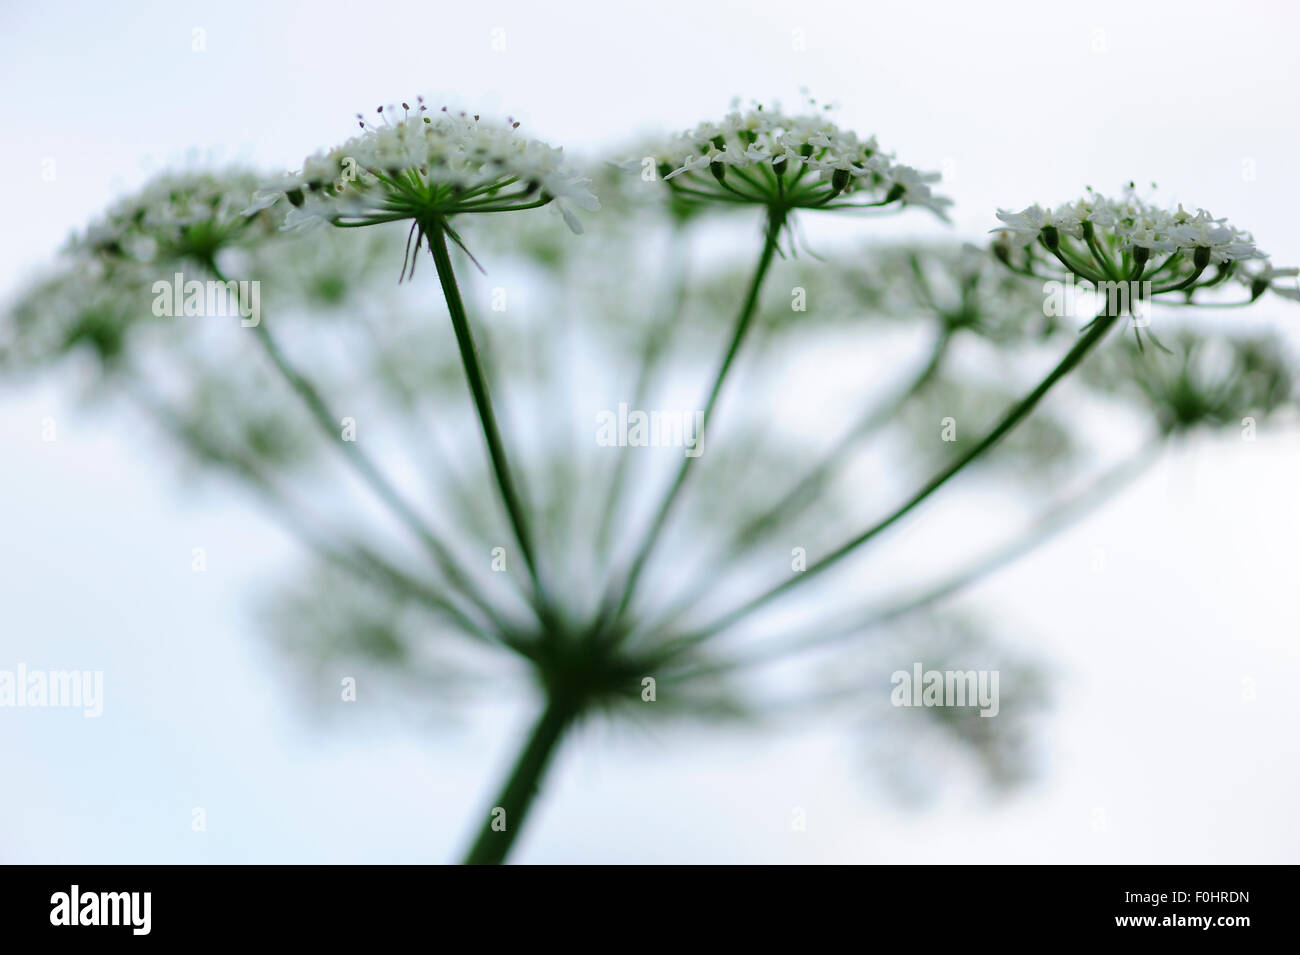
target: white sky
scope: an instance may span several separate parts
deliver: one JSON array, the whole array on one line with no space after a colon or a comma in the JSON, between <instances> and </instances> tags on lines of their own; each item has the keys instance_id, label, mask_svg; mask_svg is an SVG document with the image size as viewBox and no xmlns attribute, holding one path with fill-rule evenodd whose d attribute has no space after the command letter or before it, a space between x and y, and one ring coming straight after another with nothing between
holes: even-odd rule
<instances>
[{"instance_id":1,"label":"white sky","mask_svg":"<svg viewBox=\"0 0 1300 955\"><path fill-rule=\"evenodd\" d=\"M7 5L0 13L0 166L11 193L0 245L0 296L8 293L113 196L190 151L281 167L350 134L352 113L416 94L520 117L534 134L581 152L720 114L734 95L796 102L800 86L840 106L841 123L877 136L906 163L949 170L957 233L976 237L991 227L994 208L1070 200L1089 184L1108 190L1131 178L1248 228L1280 264L1300 263L1295 181L1298 7L1288 3L898 4L400 4L374 0L361 4L259 2ZM1101 515L976 591L969 604L1006 614L1009 628L1034 633L1062 678L1045 740L1052 762L1041 783L994 811L958 793L924 814L887 808L864 781L853 742L826 725L771 736L590 734L567 750L522 843L521 861L1300 861L1294 687L1300 672L1294 590L1300 466L1293 433L1199 444L1177 453ZM249 595L285 568L293 547L228 496L181 487L146 438L116 417L87 415L50 385L0 393L0 663L107 669L106 717L90 722L71 712L0 711L8 784L0 789L0 861L443 861L454 857L496 785L527 707L505 705L456 729L382 720L316 726L296 696L292 675L261 645ZM1293 326L1300 316L1280 306L1240 314L1240 322ZM189 573L189 551L201 541L213 556L206 576ZM208 810L208 832L190 832L192 806ZM808 810L808 833L789 831L794 806ZM40 442L40 421L58 419L58 442ZM1109 555L1105 573L1088 573L1094 547ZM492 51L495 28L504 29L505 52Z\"/></svg>"}]
</instances>

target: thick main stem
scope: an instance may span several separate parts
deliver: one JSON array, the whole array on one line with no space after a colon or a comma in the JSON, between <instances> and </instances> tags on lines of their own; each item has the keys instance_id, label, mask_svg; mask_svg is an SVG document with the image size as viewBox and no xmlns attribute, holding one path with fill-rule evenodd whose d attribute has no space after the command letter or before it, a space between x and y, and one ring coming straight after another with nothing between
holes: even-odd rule
<instances>
[{"instance_id":1,"label":"thick main stem","mask_svg":"<svg viewBox=\"0 0 1300 955\"><path fill-rule=\"evenodd\" d=\"M785 224L786 210L773 206L769 210L763 247L735 325L729 345L716 374L701 417L701 434L707 430L709 420L728 373L739 351L756 312L762 284L776 253L780 233ZM665 495L651 523L648 533L633 561L622 589L622 595L613 614L614 622L623 616L631 601L640 576L666 524L671 511L691 469L693 457L685 456L672 484Z\"/></svg>"},{"instance_id":2,"label":"thick main stem","mask_svg":"<svg viewBox=\"0 0 1300 955\"><path fill-rule=\"evenodd\" d=\"M535 553L525 510L514 483L483 370L460 294L449 252L445 230L441 223L432 223L425 231L448 308L465 372L484 438L495 479L532 583L539 613L544 618L549 612L549 606L538 570Z\"/></svg>"},{"instance_id":3,"label":"thick main stem","mask_svg":"<svg viewBox=\"0 0 1300 955\"><path fill-rule=\"evenodd\" d=\"M566 701L550 698L534 726L524 747L517 758L509 776L464 861L468 865L490 865L504 862L523 826L540 787L545 771L563 736L575 718L575 710Z\"/></svg>"}]
</instances>

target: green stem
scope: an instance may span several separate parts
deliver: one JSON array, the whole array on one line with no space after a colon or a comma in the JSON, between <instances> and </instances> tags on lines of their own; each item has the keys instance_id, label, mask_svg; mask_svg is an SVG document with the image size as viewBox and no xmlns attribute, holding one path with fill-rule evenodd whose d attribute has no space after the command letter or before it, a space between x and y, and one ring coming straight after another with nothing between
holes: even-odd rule
<instances>
[{"instance_id":1,"label":"green stem","mask_svg":"<svg viewBox=\"0 0 1300 955\"><path fill-rule=\"evenodd\" d=\"M1102 270L1103 274L1112 279L1119 280L1120 274L1109 258L1101 248L1091 224L1086 224L1085 229L1085 240L1098 268Z\"/></svg>"},{"instance_id":2,"label":"green stem","mask_svg":"<svg viewBox=\"0 0 1300 955\"><path fill-rule=\"evenodd\" d=\"M854 448L870 435L896 416L909 400L922 390L938 372L951 340L951 334L945 329L936 341L924 366L885 403L867 410L850 429L841 436L825 457L796 483L775 503L737 529L703 567L721 567L737 560L764 537L802 516L820 496ZM697 576L694 586L675 602L653 628L659 631L670 629L717 584L716 574L704 571Z\"/></svg>"},{"instance_id":3,"label":"green stem","mask_svg":"<svg viewBox=\"0 0 1300 955\"><path fill-rule=\"evenodd\" d=\"M1207 266L1203 266L1196 267L1194 272L1185 279L1178 282L1152 289L1152 294L1164 293L1184 289L1196 282Z\"/></svg>"},{"instance_id":4,"label":"green stem","mask_svg":"<svg viewBox=\"0 0 1300 955\"><path fill-rule=\"evenodd\" d=\"M662 317L650 330L643 345L637 380L633 388L633 409L642 407L652 380L659 366L672 333L680 319L685 303L687 289L685 255L687 244L684 230L679 223L674 229L669 242L669 254L672 258L670 290ZM605 558L609 553L615 513L622 501L631 458L626 449L620 449L601 512L596 537L596 553Z\"/></svg>"},{"instance_id":5,"label":"green stem","mask_svg":"<svg viewBox=\"0 0 1300 955\"><path fill-rule=\"evenodd\" d=\"M255 337L270 361L288 385L299 397L329 442L338 449L359 475L392 512L427 549L449 581L501 632L509 629L505 621L486 600L470 578L462 571L445 543L428 527L415 510L386 478L381 470L355 442L341 441L337 429L339 420L330 409L320 391L289 359L264 322L259 321L253 328ZM209 260L204 264L218 280L229 282L215 261Z\"/></svg>"},{"instance_id":6,"label":"green stem","mask_svg":"<svg viewBox=\"0 0 1300 955\"><path fill-rule=\"evenodd\" d=\"M447 545L436 536L384 475L372 459L359 448L356 442L339 440L336 424L339 420L328 407L319 391L289 360L263 322L254 327L255 336L274 365L294 391L298 394L330 442L336 446L377 495L428 550L451 583L501 630L508 629L506 622L479 592L476 586L461 569Z\"/></svg>"},{"instance_id":7,"label":"green stem","mask_svg":"<svg viewBox=\"0 0 1300 955\"><path fill-rule=\"evenodd\" d=\"M788 491L778 502L740 529L730 543L730 557L735 557L773 528L798 516L824 491L839 467L859 443L895 417L911 398L924 389L939 370L950 340L949 333L943 332L935 343L923 368L886 403L865 413L835 444L827 456Z\"/></svg>"},{"instance_id":8,"label":"green stem","mask_svg":"<svg viewBox=\"0 0 1300 955\"><path fill-rule=\"evenodd\" d=\"M729 345L716 374L701 417L701 433L706 432L709 420L726 378L756 313L762 285L776 253L779 236L786 219L786 210L780 206L769 207L766 232L760 257L735 324ZM691 469L692 457L685 456L674 481L663 498L645 539L637 552L622 588L622 595L611 618L616 622L624 615L631 601L641 574L666 524L671 511Z\"/></svg>"},{"instance_id":9,"label":"green stem","mask_svg":"<svg viewBox=\"0 0 1300 955\"><path fill-rule=\"evenodd\" d=\"M243 480L260 496L276 520L301 543L324 561L351 573L360 579L385 587L392 595L415 600L442 615L466 635L491 642L500 639L498 635L471 618L453 601L387 562L359 542L330 543L320 531L325 521L286 494L255 458L241 450L221 445L208 431L197 427L169 405L142 381L128 387L128 393L165 428L172 437L208 462L223 467Z\"/></svg>"},{"instance_id":10,"label":"green stem","mask_svg":"<svg viewBox=\"0 0 1300 955\"><path fill-rule=\"evenodd\" d=\"M464 865L500 864L504 862L527 818L548 765L562 738L576 716L574 709L565 702L551 697L537 720L524 747L519 754L498 798L466 856ZM498 813L498 809L504 810L504 818Z\"/></svg>"},{"instance_id":11,"label":"green stem","mask_svg":"<svg viewBox=\"0 0 1300 955\"><path fill-rule=\"evenodd\" d=\"M515 487L483 370L460 294L449 252L444 224L438 221L424 228L448 308L469 387L473 399L497 485L532 582L539 615L545 618L549 613L549 602L540 578L526 513Z\"/></svg>"},{"instance_id":12,"label":"green stem","mask_svg":"<svg viewBox=\"0 0 1300 955\"><path fill-rule=\"evenodd\" d=\"M870 609L839 616L849 622L829 620L802 630L799 636L773 639L749 649L746 654L674 675L674 679L692 679L707 675L711 676L786 658L866 633L927 608L983 580L1037 548L1094 511L1144 472L1156 461L1169 435L1162 430L1157 436L1119 464L1101 475L1080 492L1045 511L1019 536L988 552L948 576L910 596L901 597Z\"/></svg>"},{"instance_id":13,"label":"green stem","mask_svg":"<svg viewBox=\"0 0 1300 955\"><path fill-rule=\"evenodd\" d=\"M667 652L671 655L681 652L726 629L778 597L833 567L860 547L902 519L973 461L980 457L1030 414L1046 394L1078 364L1118 321L1119 316L1102 314L1098 316L1053 370L1024 398L1009 410L999 422L975 445L929 481L917 492L889 515L855 536L802 572L717 618L697 631L674 642Z\"/></svg>"}]
</instances>

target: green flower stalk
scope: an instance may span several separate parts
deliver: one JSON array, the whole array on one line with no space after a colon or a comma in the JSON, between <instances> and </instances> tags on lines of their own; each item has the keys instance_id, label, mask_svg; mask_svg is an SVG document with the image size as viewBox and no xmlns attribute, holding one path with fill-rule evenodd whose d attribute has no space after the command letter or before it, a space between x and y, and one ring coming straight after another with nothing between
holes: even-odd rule
<instances>
[{"instance_id":1,"label":"green flower stalk","mask_svg":"<svg viewBox=\"0 0 1300 955\"><path fill-rule=\"evenodd\" d=\"M866 210L902 209L912 205L928 208L943 219L950 200L934 195L929 185L941 177L895 163L891 155L881 151L874 137L863 141L855 133L841 129L823 115L788 115L779 110L756 106L747 112L732 112L720 123L704 123L678 136L640 163L644 174L652 169L669 185L675 200L687 203L718 202L759 206L766 211L766 225L759 259L703 407L702 427L706 429L726 378L740 350L757 310L763 282L778 250L779 239L798 211L847 209ZM631 606L640 579L691 470L693 458L686 457L667 490L623 579L614 579L606 596L606 608L596 629L609 628L608 639L618 643L627 636L623 621Z\"/></svg>"},{"instance_id":2,"label":"green flower stalk","mask_svg":"<svg viewBox=\"0 0 1300 955\"><path fill-rule=\"evenodd\" d=\"M551 612L525 507L510 466L482 364L457 283L447 244L449 239L469 253L450 220L458 216L525 210L554 204L574 232L583 231L572 206L594 211L600 207L586 179L564 166L562 151L518 134L519 122L496 123L445 108L432 114L420 96L415 107L378 107L380 122L370 123L357 114L362 133L333 150L308 157L300 171L259 192L249 212L258 211L285 201L290 208L286 216L287 228L325 222L346 229L408 220L411 224L401 277L413 276L421 244L426 243L434 260L498 489L531 580L537 612L546 621Z\"/></svg>"},{"instance_id":3,"label":"green flower stalk","mask_svg":"<svg viewBox=\"0 0 1300 955\"><path fill-rule=\"evenodd\" d=\"M289 227L323 221L338 227L354 228L399 221L411 223L401 278L412 277L421 245L426 244L435 264L496 485L532 584L534 610L543 629L540 645L560 643L562 625L544 582L532 527L510 463L494 409L492 396L451 260L449 241L469 252L451 221L458 216L519 211L553 204L574 232L583 231L572 207L595 211L600 207L587 182L563 164L562 151L517 134L518 122L494 123L444 109L431 115L421 98L414 107L379 109L382 125L359 120L363 133L334 150L308 158L300 172L259 195L253 211L284 201L291 207L285 222ZM467 857L469 863L501 862L522 823L554 746L586 702L548 689L546 707L497 804L506 811L508 836L487 826Z\"/></svg>"}]
</instances>

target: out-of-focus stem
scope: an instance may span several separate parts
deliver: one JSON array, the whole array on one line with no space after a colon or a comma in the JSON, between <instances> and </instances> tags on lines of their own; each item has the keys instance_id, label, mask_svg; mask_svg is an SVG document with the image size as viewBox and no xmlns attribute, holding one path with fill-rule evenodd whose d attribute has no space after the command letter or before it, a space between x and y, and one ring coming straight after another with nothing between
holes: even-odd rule
<instances>
[{"instance_id":1,"label":"out-of-focus stem","mask_svg":"<svg viewBox=\"0 0 1300 955\"><path fill-rule=\"evenodd\" d=\"M894 417L902 407L926 385L938 371L951 337L945 331L936 341L925 364L895 395L879 406L868 410L835 444L823 459L790 488L779 500L736 530L722 547L705 566L721 567L743 556L748 549L767 535L789 524L803 514L825 489L837 471L855 447ZM695 585L674 603L655 628L661 630L670 629L703 598L716 583L716 577L711 573L697 574Z\"/></svg>"},{"instance_id":2,"label":"out-of-focus stem","mask_svg":"<svg viewBox=\"0 0 1300 955\"><path fill-rule=\"evenodd\" d=\"M678 321L685 301L687 286L685 260L685 240L680 227L673 230L668 251L673 257L671 285L672 289L662 319L650 330L643 348L641 362L633 392L632 408L640 408L664 354L665 348ZM608 556L615 512L622 501L631 457L627 449L620 449L599 520L596 542L597 554Z\"/></svg>"},{"instance_id":3,"label":"out-of-focus stem","mask_svg":"<svg viewBox=\"0 0 1300 955\"><path fill-rule=\"evenodd\" d=\"M471 579L463 572L446 545L427 525L356 442L341 440L337 430L339 419L331 411L318 388L293 364L269 330L265 321L259 321L253 328L254 336L273 365L301 400L332 446L336 447L345 458L392 512L426 548L454 587L502 631L510 629L507 624L481 594ZM207 266L220 281L228 281L214 261Z\"/></svg>"},{"instance_id":4,"label":"out-of-focus stem","mask_svg":"<svg viewBox=\"0 0 1300 955\"><path fill-rule=\"evenodd\" d=\"M688 649L730 627L772 601L830 569L906 516L972 462L983 455L1030 414L1046 394L1075 368L1095 345L1109 332L1119 319L1118 315L1103 314L1094 319L1072 348L1042 381L1019 402L978 442L932 479L890 514L848 540L829 554L807 568L675 642L670 653Z\"/></svg>"},{"instance_id":5,"label":"out-of-focus stem","mask_svg":"<svg viewBox=\"0 0 1300 955\"><path fill-rule=\"evenodd\" d=\"M1168 435L1162 432L1136 452L1092 481L1085 489L1048 509L1017 537L972 560L965 566L912 595L886 601L874 608L838 615L840 619L802 628L797 635L771 639L729 659L675 674L674 679L695 678L758 665L827 646L868 632L928 608L942 600L970 587L1039 547L1094 511L1145 472L1158 459Z\"/></svg>"},{"instance_id":6,"label":"out-of-focus stem","mask_svg":"<svg viewBox=\"0 0 1300 955\"><path fill-rule=\"evenodd\" d=\"M786 209L771 206L768 212L764 241L757 265L750 282L727 349L721 361L703 410L701 432L705 430L728 373L739 351L756 312L763 282L775 255L780 234L786 222ZM668 518L691 469L692 457L684 456L682 464L655 514L645 538L634 558L621 589L621 594L611 616L615 624L628 609L645 566L667 522Z\"/></svg>"}]
</instances>

